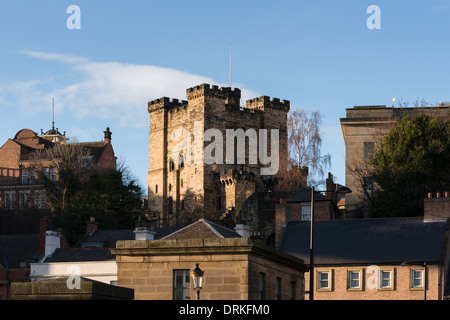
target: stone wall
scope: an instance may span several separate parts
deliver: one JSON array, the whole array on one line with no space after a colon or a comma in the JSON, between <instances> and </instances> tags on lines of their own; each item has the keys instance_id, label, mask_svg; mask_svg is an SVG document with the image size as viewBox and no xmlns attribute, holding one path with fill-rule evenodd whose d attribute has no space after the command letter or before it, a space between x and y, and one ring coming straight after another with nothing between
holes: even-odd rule
<instances>
[{"instance_id":1,"label":"stone wall","mask_svg":"<svg viewBox=\"0 0 450 320\"><path fill-rule=\"evenodd\" d=\"M116 256L118 268L118 285L134 289L136 300L173 300L173 284L174 270L192 270L198 262L204 273L203 287L201 291L201 300L239 300L258 299L260 273L266 273L266 299L275 299L275 284L278 276L281 280L283 290L282 299L289 299L291 281L296 283L296 299L304 299L304 279L303 274L306 269L301 260L257 244L246 238L229 238L225 239L166 240L134 241L119 241L112 251ZM188 288L190 299L195 299L195 290Z\"/></svg>"},{"instance_id":2,"label":"stone wall","mask_svg":"<svg viewBox=\"0 0 450 320\"><path fill-rule=\"evenodd\" d=\"M147 103L150 116L148 190L149 200L149 210L158 211L162 226L171 226L179 224L183 215L188 214L184 209L183 200L189 195L201 197L203 210L207 214L209 219L221 219L232 207L237 214L246 198L263 186L263 178L260 173L261 163L249 163L249 145L246 141L245 164L239 163L235 146L234 159L227 158L226 146L227 129L242 129L245 133L249 130L255 130L258 135L260 129L279 129L279 168L286 167L287 143L287 113L290 107L289 101L266 97L262 97L247 101L246 106L240 106L241 90L203 84L186 90L187 101L179 101L175 99L161 98ZM217 185L217 174L245 171L257 177L253 181L243 180L235 180L227 187ZM212 156L218 156L213 164L203 163L205 149L210 155L211 143L218 143ZM216 141L216 137L204 141L203 132L213 128L223 139ZM184 156L184 166L177 163L180 155ZM268 150L271 150L270 138L272 133L268 130ZM187 141L187 145L180 146L182 141ZM222 153L220 157L219 148Z\"/></svg>"}]
</instances>

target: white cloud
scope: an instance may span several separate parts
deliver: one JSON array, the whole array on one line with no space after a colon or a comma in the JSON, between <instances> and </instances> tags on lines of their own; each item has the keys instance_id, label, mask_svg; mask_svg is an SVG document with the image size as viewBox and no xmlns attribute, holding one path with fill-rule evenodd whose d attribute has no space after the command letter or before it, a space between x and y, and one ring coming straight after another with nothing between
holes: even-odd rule
<instances>
[{"instance_id":1,"label":"white cloud","mask_svg":"<svg viewBox=\"0 0 450 320\"><path fill-rule=\"evenodd\" d=\"M58 62L67 67L66 75L71 75L63 77L56 75L51 79L42 79L23 82L0 84L0 92L4 96L1 102L7 105L19 104L23 108L33 107L35 110L43 107L48 108L53 97L60 107L78 117L92 117L104 120L113 120L122 126L143 127L148 125L147 110L146 111L147 102L163 96L180 99L186 99L186 89L202 83L217 84L211 77L187 73L179 70L151 65L141 65L117 62L96 62L86 58L72 55L23 50L19 52L31 57L50 62ZM241 87L243 99L253 98L258 95Z\"/></svg>"}]
</instances>

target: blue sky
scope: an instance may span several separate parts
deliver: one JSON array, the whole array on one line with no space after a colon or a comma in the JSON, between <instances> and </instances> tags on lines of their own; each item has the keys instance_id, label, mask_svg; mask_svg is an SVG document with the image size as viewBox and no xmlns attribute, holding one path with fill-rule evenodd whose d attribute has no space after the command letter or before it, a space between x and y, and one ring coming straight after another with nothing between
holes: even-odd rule
<instances>
[{"instance_id":1,"label":"blue sky","mask_svg":"<svg viewBox=\"0 0 450 320\"><path fill-rule=\"evenodd\" d=\"M339 119L345 116L345 109L356 105L391 104L392 97L405 101L425 99L432 103L449 101L450 0L334 1L266 1L262 0L220 1L69 0L3 0L0 6L0 146L21 129L28 128L38 133L51 127L51 100L55 98L55 126L81 141L101 140L106 127L111 127L114 148L117 156L128 165L143 186L147 186L149 116L146 102L164 96L185 100L185 89L205 82L227 87L229 83L229 48L232 43L232 85L243 90L244 99L264 95L290 100L292 107L321 112L324 116L322 131L323 139L322 152L331 154L332 166L330 170L341 184L345 184L345 149ZM70 15L66 11L70 5L78 5L81 11L81 30L68 30L66 23ZM380 7L381 29L368 30L366 22L371 15L365 12L371 4Z\"/></svg>"}]
</instances>

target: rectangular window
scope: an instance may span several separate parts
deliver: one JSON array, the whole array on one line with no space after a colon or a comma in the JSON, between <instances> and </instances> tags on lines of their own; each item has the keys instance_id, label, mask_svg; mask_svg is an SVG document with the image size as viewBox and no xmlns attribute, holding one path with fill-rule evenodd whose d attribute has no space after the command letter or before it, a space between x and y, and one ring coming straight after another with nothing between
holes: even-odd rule
<instances>
[{"instance_id":1,"label":"rectangular window","mask_svg":"<svg viewBox=\"0 0 450 320\"><path fill-rule=\"evenodd\" d=\"M39 190L41 191L35 191L34 196L34 206L39 209L46 209L46 194L44 190Z\"/></svg>"},{"instance_id":2,"label":"rectangular window","mask_svg":"<svg viewBox=\"0 0 450 320\"><path fill-rule=\"evenodd\" d=\"M317 289L320 290L330 290L330 273L332 272L328 271L318 271L317 284Z\"/></svg>"},{"instance_id":3,"label":"rectangular window","mask_svg":"<svg viewBox=\"0 0 450 320\"><path fill-rule=\"evenodd\" d=\"M393 290L393 277L394 273L392 268L390 269L380 269L379 276L379 286L380 290Z\"/></svg>"},{"instance_id":4,"label":"rectangular window","mask_svg":"<svg viewBox=\"0 0 450 320\"><path fill-rule=\"evenodd\" d=\"M296 298L296 282L291 282L290 285L290 300L295 300Z\"/></svg>"},{"instance_id":5,"label":"rectangular window","mask_svg":"<svg viewBox=\"0 0 450 320\"><path fill-rule=\"evenodd\" d=\"M22 184L27 185L25 184L29 184L29 174L28 169L22 169Z\"/></svg>"},{"instance_id":6,"label":"rectangular window","mask_svg":"<svg viewBox=\"0 0 450 320\"><path fill-rule=\"evenodd\" d=\"M301 220L304 221L310 221L311 219L311 207L310 205L306 205L301 207Z\"/></svg>"},{"instance_id":7,"label":"rectangular window","mask_svg":"<svg viewBox=\"0 0 450 320\"><path fill-rule=\"evenodd\" d=\"M14 191L6 191L4 192L5 198L5 209L15 209L16 205L16 192Z\"/></svg>"},{"instance_id":8,"label":"rectangular window","mask_svg":"<svg viewBox=\"0 0 450 320\"><path fill-rule=\"evenodd\" d=\"M281 282L282 284L281 278L277 277L276 278L276 300L281 300Z\"/></svg>"},{"instance_id":9,"label":"rectangular window","mask_svg":"<svg viewBox=\"0 0 450 320\"><path fill-rule=\"evenodd\" d=\"M364 142L364 160L369 162L370 158L374 152L374 142Z\"/></svg>"},{"instance_id":10,"label":"rectangular window","mask_svg":"<svg viewBox=\"0 0 450 320\"><path fill-rule=\"evenodd\" d=\"M411 272L411 288L423 288L424 270L422 269L412 269Z\"/></svg>"},{"instance_id":11,"label":"rectangular window","mask_svg":"<svg viewBox=\"0 0 450 320\"><path fill-rule=\"evenodd\" d=\"M348 273L348 289L351 290L362 290L362 285L361 287L362 279L362 270L358 269L360 270L349 270Z\"/></svg>"},{"instance_id":12,"label":"rectangular window","mask_svg":"<svg viewBox=\"0 0 450 320\"><path fill-rule=\"evenodd\" d=\"M56 182L57 180L56 168L53 167L49 169L49 178L52 182Z\"/></svg>"},{"instance_id":13,"label":"rectangular window","mask_svg":"<svg viewBox=\"0 0 450 320\"><path fill-rule=\"evenodd\" d=\"M30 169L29 174L30 172L29 178L30 176L30 184L36 184L36 171L34 169Z\"/></svg>"},{"instance_id":14,"label":"rectangular window","mask_svg":"<svg viewBox=\"0 0 450 320\"><path fill-rule=\"evenodd\" d=\"M189 270L174 270L173 275L173 300L189 300L190 298L190 274Z\"/></svg>"},{"instance_id":15,"label":"rectangular window","mask_svg":"<svg viewBox=\"0 0 450 320\"><path fill-rule=\"evenodd\" d=\"M31 192L29 191L20 191L19 194L19 203L20 209L22 209L29 208L31 204Z\"/></svg>"},{"instance_id":16,"label":"rectangular window","mask_svg":"<svg viewBox=\"0 0 450 320\"><path fill-rule=\"evenodd\" d=\"M373 197L374 189L374 182L373 178L369 177L363 177L363 192L364 198L365 200L374 198Z\"/></svg>"},{"instance_id":17,"label":"rectangular window","mask_svg":"<svg viewBox=\"0 0 450 320\"><path fill-rule=\"evenodd\" d=\"M266 290L266 277L265 273L260 273L259 289L260 295L260 300L265 300Z\"/></svg>"}]
</instances>

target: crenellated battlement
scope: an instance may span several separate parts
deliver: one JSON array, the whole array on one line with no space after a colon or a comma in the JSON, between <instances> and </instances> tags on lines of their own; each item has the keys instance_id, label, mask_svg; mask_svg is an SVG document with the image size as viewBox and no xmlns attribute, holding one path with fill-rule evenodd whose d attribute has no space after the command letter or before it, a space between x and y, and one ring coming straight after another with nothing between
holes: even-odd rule
<instances>
[{"instance_id":1,"label":"crenellated battlement","mask_svg":"<svg viewBox=\"0 0 450 320\"><path fill-rule=\"evenodd\" d=\"M166 109L170 109L183 107L188 105L188 101L184 100L179 101L178 99L171 99L167 97L164 97L157 99L148 102L148 111L149 113L154 112L158 110L166 108Z\"/></svg>"},{"instance_id":2,"label":"crenellated battlement","mask_svg":"<svg viewBox=\"0 0 450 320\"><path fill-rule=\"evenodd\" d=\"M271 98L267 96L260 96L262 97L251 99L246 101L246 108L249 109L259 110L272 109L279 110L285 112L289 112L290 108L290 101L286 100L281 100L281 102L279 98Z\"/></svg>"},{"instance_id":3,"label":"crenellated battlement","mask_svg":"<svg viewBox=\"0 0 450 320\"><path fill-rule=\"evenodd\" d=\"M238 102L241 97L241 90L237 88L223 87L219 87L216 85L212 85L204 83L204 84L199 85L187 89L186 92L187 99L190 100L200 97L206 96L207 97L211 97L225 100L229 100L231 99Z\"/></svg>"},{"instance_id":4,"label":"crenellated battlement","mask_svg":"<svg viewBox=\"0 0 450 320\"><path fill-rule=\"evenodd\" d=\"M164 97L148 102L148 112L154 112L163 109L177 109L188 106L190 101L202 97L210 97L223 100L226 106L229 106L233 109L240 110L244 112L249 112L253 113L258 111L263 112L268 109L281 111L287 113L290 109L290 100L281 100L278 98L271 98L267 96L263 96L252 99L246 101L246 108L240 109L241 90L237 88L225 87L221 87L204 83L187 89L186 92L186 96L188 101L184 100L172 99Z\"/></svg>"}]
</instances>

